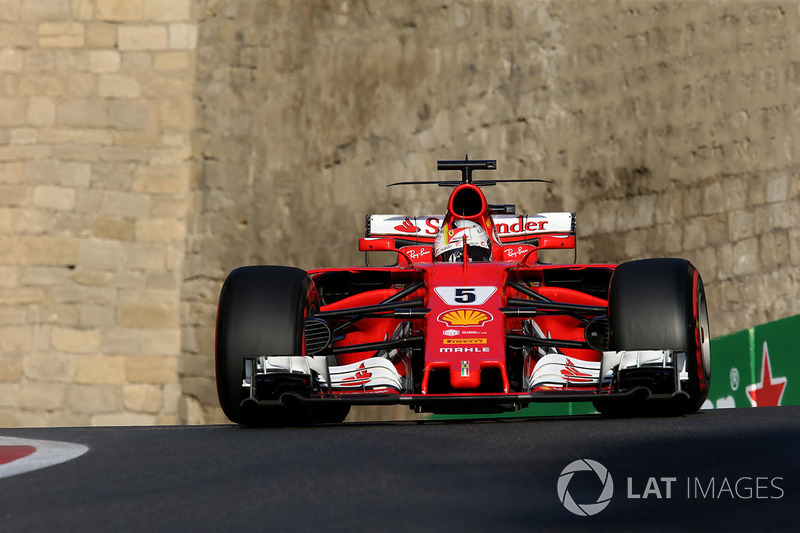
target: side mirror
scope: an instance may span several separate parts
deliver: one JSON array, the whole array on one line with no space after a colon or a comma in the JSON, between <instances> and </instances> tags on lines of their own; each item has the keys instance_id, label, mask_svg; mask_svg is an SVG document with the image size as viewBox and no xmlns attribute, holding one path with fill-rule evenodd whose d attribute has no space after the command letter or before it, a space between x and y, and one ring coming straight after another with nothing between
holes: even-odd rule
<instances>
[{"instance_id":1,"label":"side mirror","mask_svg":"<svg viewBox=\"0 0 800 533\"><path fill-rule=\"evenodd\" d=\"M549 235L543 235L538 238L539 241L536 249L574 249L576 244L576 240L574 235L563 236Z\"/></svg>"},{"instance_id":2,"label":"side mirror","mask_svg":"<svg viewBox=\"0 0 800 533\"><path fill-rule=\"evenodd\" d=\"M363 252L378 251L397 251L395 240L394 238L376 238L367 237L363 238L360 238L358 242L358 249Z\"/></svg>"},{"instance_id":3,"label":"side mirror","mask_svg":"<svg viewBox=\"0 0 800 533\"><path fill-rule=\"evenodd\" d=\"M404 251L397 249L396 242L394 238L383 237L379 238L364 237L359 239L359 251L366 252L395 252L405 259L407 267L410 267L413 262L412 258Z\"/></svg>"}]
</instances>

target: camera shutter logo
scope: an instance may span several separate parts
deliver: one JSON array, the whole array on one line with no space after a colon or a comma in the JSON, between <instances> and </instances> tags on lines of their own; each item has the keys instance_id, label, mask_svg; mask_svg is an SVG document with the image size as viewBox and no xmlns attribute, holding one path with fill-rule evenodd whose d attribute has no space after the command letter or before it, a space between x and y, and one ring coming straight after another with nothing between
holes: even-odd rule
<instances>
[{"instance_id":1,"label":"camera shutter logo","mask_svg":"<svg viewBox=\"0 0 800 533\"><path fill-rule=\"evenodd\" d=\"M562 471L558 479L557 488L559 499L566 509L574 514L581 516L592 516L602 511L610 502L614 490L612 477L606 468L601 464L596 461L589 459L581 459L573 462L568 465ZM580 504L574 501L568 490L568 486L575 473L582 471L591 471L595 473L603 485L602 491L598 497L596 502Z\"/></svg>"}]
</instances>

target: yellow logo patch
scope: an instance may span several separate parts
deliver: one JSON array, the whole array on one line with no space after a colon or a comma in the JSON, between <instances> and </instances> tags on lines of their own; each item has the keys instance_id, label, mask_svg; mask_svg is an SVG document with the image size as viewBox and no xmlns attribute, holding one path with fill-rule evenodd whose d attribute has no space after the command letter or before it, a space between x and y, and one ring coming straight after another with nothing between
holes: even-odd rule
<instances>
[{"instance_id":1,"label":"yellow logo patch","mask_svg":"<svg viewBox=\"0 0 800 533\"><path fill-rule=\"evenodd\" d=\"M474 309L458 309L456 310L448 311L439 316L439 320L452 327L463 326L480 326L493 319L493 317L488 313Z\"/></svg>"}]
</instances>

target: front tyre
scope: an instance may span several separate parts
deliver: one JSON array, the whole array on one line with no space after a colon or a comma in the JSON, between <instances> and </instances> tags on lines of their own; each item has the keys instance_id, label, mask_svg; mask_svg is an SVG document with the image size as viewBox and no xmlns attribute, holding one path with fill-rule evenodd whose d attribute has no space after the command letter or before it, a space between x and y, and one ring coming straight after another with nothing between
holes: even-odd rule
<instances>
[{"instance_id":1,"label":"front tyre","mask_svg":"<svg viewBox=\"0 0 800 533\"><path fill-rule=\"evenodd\" d=\"M609 296L610 349L615 351L652 350L671 350L675 353L685 353L685 379L681 380L681 390L686 393L667 400L650 400L643 403L634 399L622 401L597 401L594 406L603 414L657 414L676 415L696 412L707 398L710 382L710 341L707 305L702 279L692 264L682 259L667 258L632 261L618 265L611 280ZM670 392L672 380L660 370L644 367L620 373L620 386L625 389L640 384L648 387L653 393Z\"/></svg>"},{"instance_id":2,"label":"front tyre","mask_svg":"<svg viewBox=\"0 0 800 533\"><path fill-rule=\"evenodd\" d=\"M220 404L226 416L233 422L245 425L262 425L304 422L309 413L299 406L292 408L277 408L271 412L252 409L242 405L242 401L247 397L247 390L242 386L245 373L245 359L263 355L303 355L303 325L310 307L317 304L317 297L312 281L306 272L297 268L277 266L248 266L236 269L230 273L221 290L218 307L216 343L216 381Z\"/></svg>"}]
</instances>

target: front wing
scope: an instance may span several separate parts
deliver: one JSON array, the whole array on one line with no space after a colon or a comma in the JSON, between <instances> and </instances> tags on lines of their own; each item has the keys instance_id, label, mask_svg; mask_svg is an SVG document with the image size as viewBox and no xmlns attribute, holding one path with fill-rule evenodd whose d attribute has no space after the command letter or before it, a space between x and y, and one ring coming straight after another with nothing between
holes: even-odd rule
<instances>
[{"instance_id":1,"label":"front wing","mask_svg":"<svg viewBox=\"0 0 800 533\"><path fill-rule=\"evenodd\" d=\"M681 390L681 385L687 378L685 353L668 350L603 352L600 362L582 361L559 354L549 354L541 358L525 385L525 390L516 392L424 394L414 393L411 381L402 376L393 363L382 357L375 357L347 365L332 365L326 356L259 356L246 359L245 376L242 385L244 396L243 405L266 407L308 403L345 403L353 405L407 405L419 412L432 411L467 412L516 410L535 402L567 402L633 398L637 399L687 397L687 393ZM648 373L661 372L673 385L669 391L656 394L649 387L635 384L624 388L620 386L619 374L634 372L645 369Z\"/></svg>"}]
</instances>

